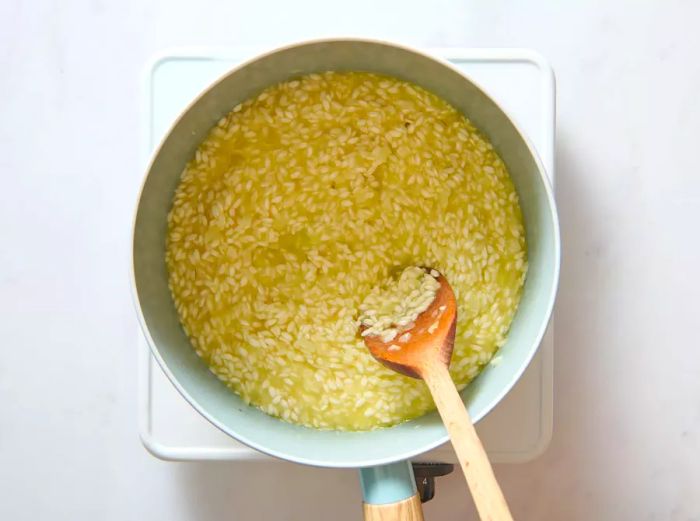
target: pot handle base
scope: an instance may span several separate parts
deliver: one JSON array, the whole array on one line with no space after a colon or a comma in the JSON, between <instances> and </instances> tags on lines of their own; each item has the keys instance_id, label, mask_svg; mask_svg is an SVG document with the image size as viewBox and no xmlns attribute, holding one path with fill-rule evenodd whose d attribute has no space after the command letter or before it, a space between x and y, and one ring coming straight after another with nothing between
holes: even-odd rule
<instances>
[{"instance_id":1,"label":"pot handle base","mask_svg":"<svg viewBox=\"0 0 700 521\"><path fill-rule=\"evenodd\" d=\"M417 493L415 480L411 463L407 461L403 461L381 466L360 469L360 480L364 502L363 508L365 521L423 521L421 502Z\"/></svg>"},{"instance_id":2,"label":"pot handle base","mask_svg":"<svg viewBox=\"0 0 700 521\"><path fill-rule=\"evenodd\" d=\"M416 493L416 495L395 503L383 504L379 505L363 503L364 521L424 521L421 502L419 497Z\"/></svg>"}]
</instances>

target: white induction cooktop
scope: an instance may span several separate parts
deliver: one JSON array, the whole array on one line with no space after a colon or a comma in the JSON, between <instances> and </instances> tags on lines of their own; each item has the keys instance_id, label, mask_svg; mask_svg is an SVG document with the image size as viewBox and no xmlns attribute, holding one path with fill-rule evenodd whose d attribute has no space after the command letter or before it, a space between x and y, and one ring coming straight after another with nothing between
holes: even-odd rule
<instances>
[{"instance_id":1,"label":"white induction cooktop","mask_svg":"<svg viewBox=\"0 0 700 521\"><path fill-rule=\"evenodd\" d=\"M449 60L488 92L512 118L536 148L553 182L554 178L555 89L553 71L544 59L533 51L518 49L428 49L429 53ZM177 392L152 358L145 340L139 331L139 394L140 434L145 447L158 458L174 460L261 460L270 458L239 443L220 431L197 413ZM499 463L515 463L531 460L543 452L549 444L553 423L553 329L551 323L539 351L518 383L494 410L478 424L477 428L492 461ZM258 49L187 49L167 52L155 59L146 70L144 85L143 132L144 163L181 111L206 87L237 64L257 54ZM423 461L455 462L451 446L445 445L416 459Z\"/></svg>"}]
</instances>

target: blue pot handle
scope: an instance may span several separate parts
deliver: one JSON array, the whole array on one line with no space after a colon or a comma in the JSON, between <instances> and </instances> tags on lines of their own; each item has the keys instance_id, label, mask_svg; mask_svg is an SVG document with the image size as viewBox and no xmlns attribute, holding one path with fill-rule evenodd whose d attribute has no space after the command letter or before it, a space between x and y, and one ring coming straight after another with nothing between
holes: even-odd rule
<instances>
[{"instance_id":1,"label":"blue pot handle","mask_svg":"<svg viewBox=\"0 0 700 521\"><path fill-rule=\"evenodd\" d=\"M420 501L418 496L412 466L408 460L376 467L360 468L360 481L364 503L365 520L379 519L414 520L423 520Z\"/></svg>"}]
</instances>

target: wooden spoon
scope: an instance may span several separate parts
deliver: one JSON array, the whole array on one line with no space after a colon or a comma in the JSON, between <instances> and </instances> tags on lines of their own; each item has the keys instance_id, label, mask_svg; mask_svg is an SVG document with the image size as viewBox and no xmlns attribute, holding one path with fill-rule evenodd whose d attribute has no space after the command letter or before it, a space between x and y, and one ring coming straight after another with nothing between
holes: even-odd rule
<instances>
[{"instance_id":1,"label":"wooden spoon","mask_svg":"<svg viewBox=\"0 0 700 521\"><path fill-rule=\"evenodd\" d=\"M454 344L457 313L454 292L445 278L440 274L437 279L440 285L434 300L426 310L417 317L412 328L398 335L410 332L410 338L403 344L397 339L384 343L379 336L365 336L364 341L374 357L389 368L406 375L425 380L448 432L482 521L512 520L508 506L496 479L486 453L448 371Z\"/></svg>"}]
</instances>

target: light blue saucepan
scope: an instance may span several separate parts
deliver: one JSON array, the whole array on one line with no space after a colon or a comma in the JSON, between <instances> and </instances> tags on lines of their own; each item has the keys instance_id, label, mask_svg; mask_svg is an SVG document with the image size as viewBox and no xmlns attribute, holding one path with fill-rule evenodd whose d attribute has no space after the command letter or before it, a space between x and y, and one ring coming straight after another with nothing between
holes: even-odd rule
<instances>
[{"instance_id":1,"label":"light blue saucepan","mask_svg":"<svg viewBox=\"0 0 700 521\"><path fill-rule=\"evenodd\" d=\"M170 294L164 256L168 212L183 168L214 124L234 106L271 85L302 74L328 70L349 70L374 72L402 78L430 90L463 112L492 141L508 168L520 198L527 236L529 268L522 299L505 345L501 349L502 361L496 366L490 366L461 394L474 422L486 415L516 383L535 353L550 318L558 281L560 250L557 216L552 191L541 163L533 149L502 109L469 79L446 62L397 45L374 41L341 39L306 42L269 52L232 70L193 101L174 124L152 159L139 199L133 229L133 285L139 320L154 356L173 384L191 405L218 428L243 443L272 456L309 465L359 468L365 504L386 506L383 512L417 494L409 459L447 442L446 432L436 412L388 429L357 433L315 430L286 423L247 405L215 377L195 353L182 329Z\"/></svg>"}]
</instances>

